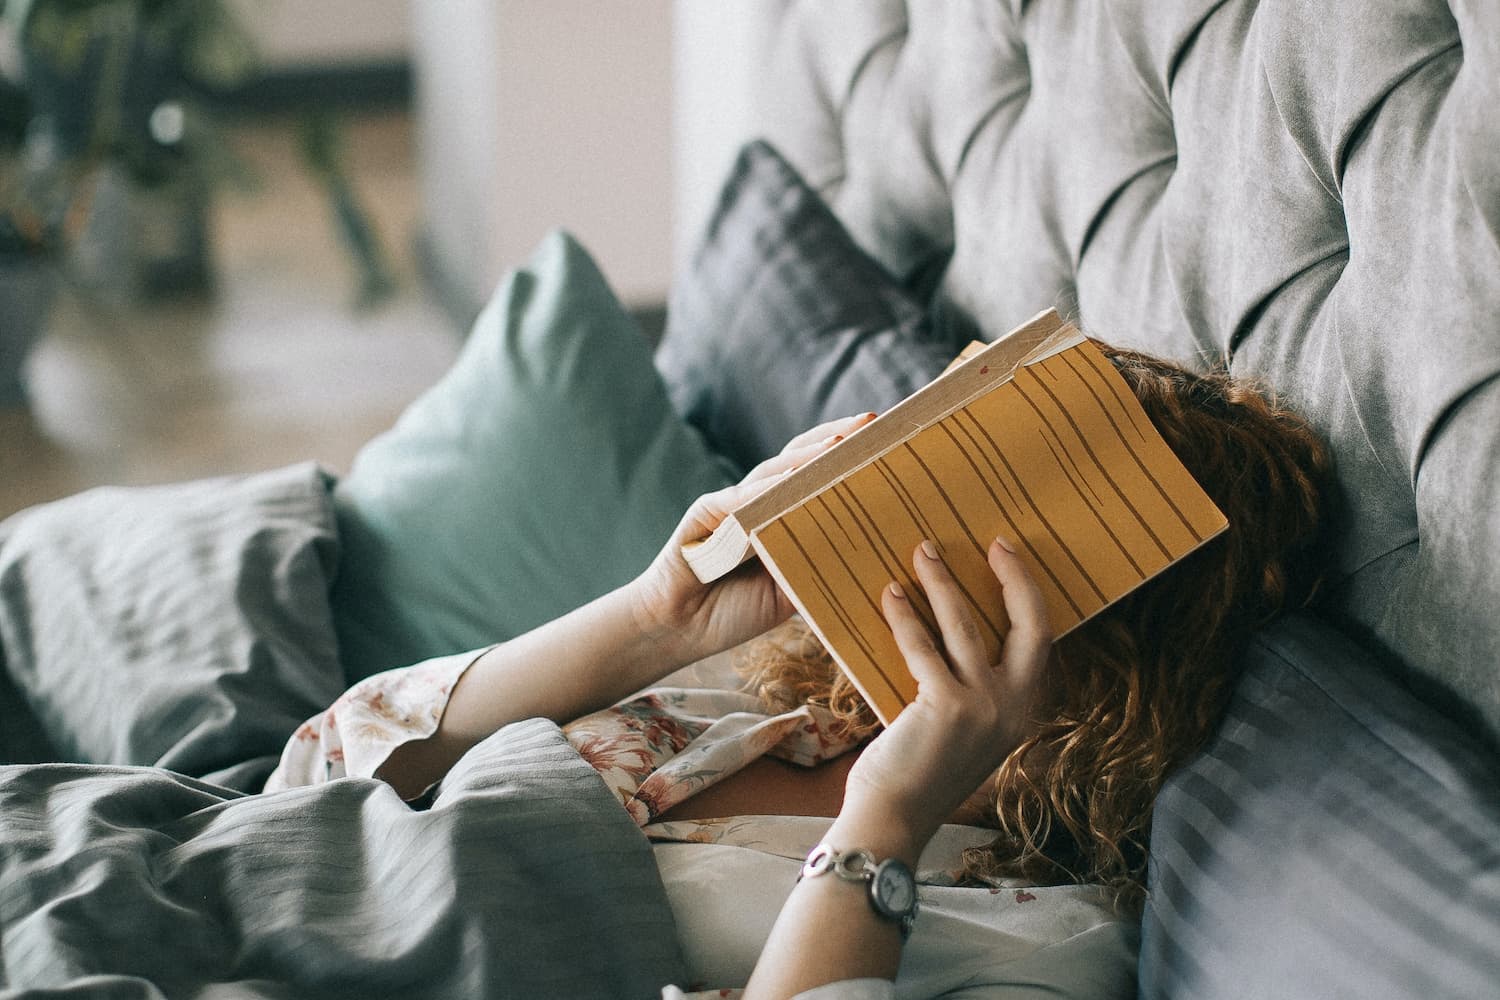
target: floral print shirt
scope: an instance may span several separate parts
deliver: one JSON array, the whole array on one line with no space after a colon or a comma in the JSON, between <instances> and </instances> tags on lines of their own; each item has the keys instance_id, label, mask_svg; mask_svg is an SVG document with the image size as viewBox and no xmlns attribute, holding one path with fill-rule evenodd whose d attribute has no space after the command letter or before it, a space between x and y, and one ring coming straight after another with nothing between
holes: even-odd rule
<instances>
[{"instance_id":1,"label":"floral print shirt","mask_svg":"<svg viewBox=\"0 0 1500 1000\"><path fill-rule=\"evenodd\" d=\"M807 766L832 759L853 748L826 711L810 707L768 716L753 696L720 683L715 686L661 686L566 725L562 730L652 841L693 979L663 988L662 1000L701 1000L742 995L740 987L713 988L714 984L745 982L806 854L819 842L830 820L813 817L754 816L658 821L667 810L767 754ZM958 885L964 848L988 842L992 831L953 825L943 827L924 851L917 870L923 910L912 939L904 949L899 981L852 980L810 990L797 1000L896 1000L901 997L961 995L967 999L1027 995L1112 998L1131 995L1136 943L1134 922L1113 912L1095 886L1040 887L1000 879L986 889ZM267 792L347 777L372 777L395 747L435 732L455 683L485 649L381 673L360 682L294 733L266 787ZM984 957L979 966L955 961L956 955ZM725 885L740 887L726 897Z\"/></svg>"},{"instance_id":2,"label":"floral print shirt","mask_svg":"<svg viewBox=\"0 0 1500 1000\"><path fill-rule=\"evenodd\" d=\"M826 710L808 706L772 717L761 710L757 699L744 692L719 688L660 687L563 726L564 734L582 757L592 765L637 823L644 827L672 807L766 754L806 766L830 760L853 748L857 741L838 736L836 721ZM264 790L320 783L346 776L372 777L396 746L432 735L440 722L451 691L467 669L485 650L434 659L375 675L352 686L332 706L297 728Z\"/></svg>"},{"instance_id":3,"label":"floral print shirt","mask_svg":"<svg viewBox=\"0 0 1500 1000\"><path fill-rule=\"evenodd\" d=\"M661 687L562 727L570 742L596 770L639 825L645 827L669 809L767 754L806 766L830 760L853 748L858 741L838 737L836 722L828 711L807 706L794 711L768 717L752 695L732 690Z\"/></svg>"},{"instance_id":4,"label":"floral print shirt","mask_svg":"<svg viewBox=\"0 0 1500 1000\"><path fill-rule=\"evenodd\" d=\"M354 685L327 709L300 725L284 748L278 767L267 780L264 792L322 783L345 777L373 777L390 753L402 744L430 736L438 727L454 685L472 663L484 654L485 649L430 660L377 674Z\"/></svg>"}]
</instances>

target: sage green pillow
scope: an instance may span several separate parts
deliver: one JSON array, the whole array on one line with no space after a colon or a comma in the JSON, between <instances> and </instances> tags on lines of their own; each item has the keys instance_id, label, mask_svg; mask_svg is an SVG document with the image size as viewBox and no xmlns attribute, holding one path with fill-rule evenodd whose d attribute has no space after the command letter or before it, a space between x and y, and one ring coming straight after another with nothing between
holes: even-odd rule
<instances>
[{"instance_id":1,"label":"sage green pillow","mask_svg":"<svg viewBox=\"0 0 1500 1000\"><path fill-rule=\"evenodd\" d=\"M365 446L334 494L344 556L331 594L342 660L350 681L390 667L480 646L521 633L627 581L646 567L695 497L728 484L731 472L673 410L653 363L650 346L583 247L566 232L547 236L527 265L508 275L476 323L452 369L401 416L393 428Z\"/></svg>"}]
</instances>

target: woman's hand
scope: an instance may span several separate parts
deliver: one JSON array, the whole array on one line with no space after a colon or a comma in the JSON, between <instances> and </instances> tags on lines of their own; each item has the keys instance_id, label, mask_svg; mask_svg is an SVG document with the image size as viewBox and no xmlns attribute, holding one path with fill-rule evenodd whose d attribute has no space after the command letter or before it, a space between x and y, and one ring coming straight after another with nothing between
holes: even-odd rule
<instances>
[{"instance_id":1,"label":"woman's hand","mask_svg":"<svg viewBox=\"0 0 1500 1000\"><path fill-rule=\"evenodd\" d=\"M941 636L933 637L897 584L888 585L882 595L883 610L896 641L918 685L917 697L860 756L850 773L839 824L859 829L873 823L887 828L892 851L919 853L926 840L998 767L1024 737L1044 666L1050 657L1052 636L1042 595L1018 556L998 538L988 551L988 561L1003 589L1004 606L1011 623L997 660L991 657L973 609L930 543L925 542L914 552L914 570L932 607Z\"/></svg>"},{"instance_id":2,"label":"woman's hand","mask_svg":"<svg viewBox=\"0 0 1500 1000\"><path fill-rule=\"evenodd\" d=\"M848 776L843 807L823 841L841 850L865 849L879 859L900 858L913 868L931 835L1021 741L1051 647L1051 634L1041 594L1016 555L997 541L988 552L989 563L1000 583L1011 624L997 659L991 656L966 598L941 560L920 546L914 557L915 572L935 613L941 642L928 631L901 590L888 586L882 597L885 617L918 685L917 697L861 755ZM777 920L746 989L746 997L786 997L835 980L865 977L896 978L901 950L896 924L879 917L849 886L829 877L800 880Z\"/></svg>"},{"instance_id":3,"label":"woman's hand","mask_svg":"<svg viewBox=\"0 0 1500 1000\"><path fill-rule=\"evenodd\" d=\"M633 583L638 619L644 632L665 638L670 636L689 645L679 658L689 662L729 648L765 632L790 616L793 608L757 559L753 559L711 584L701 584L681 553L682 544L708 537L730 512L765 488L771 480L792 471L875 418L875 414L867 413L823 423L793 438L780 453L757 466L740 483L700 498L690 507L669 540L644 574Z\"/></svg>"}]
</instances>

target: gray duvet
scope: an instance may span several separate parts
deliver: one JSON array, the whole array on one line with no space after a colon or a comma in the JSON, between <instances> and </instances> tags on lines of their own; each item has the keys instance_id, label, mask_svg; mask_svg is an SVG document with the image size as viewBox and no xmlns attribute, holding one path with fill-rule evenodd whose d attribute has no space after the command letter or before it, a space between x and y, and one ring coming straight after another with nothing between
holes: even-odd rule
<instances>
[{"instance_id":1,"label":"gray duvet","mask_svg":"<svg viewBox=\"0 0 1500 1000\"><path fill-rule=\"evenodd\" d=\"M378 782L351 780L270 795L242 795L159 769L37 764L0 768L0 969L6 998L34 994L124 997L653 997L666 982L681 981L675 932L647 842L553 725L537 720L508 727L469 754L427 812L414 811Z\"/></svg>"},{"instance_id":2,"label":"gray duvet","mask_svg":"<svg viewBox=\"0 0 1500 1000\"><path fill-rule=\"evenodd\" d=\"M426 810L413 810L382 783L354 779L264 796L253 792L294 721L340 686L324 595L336 552L323 477L309 466L258 477L81 496L0 524L0 643L9 682L0 689L0 748L14 761L16 734L41 735L75 762L0 764L0 997L654 997L665 983L683 981L675 931L648 842L553 725L540 719L507 727L465 756ZM158 765L163 758L202 765L198 777Z\"/></svg>"}]
</instances>

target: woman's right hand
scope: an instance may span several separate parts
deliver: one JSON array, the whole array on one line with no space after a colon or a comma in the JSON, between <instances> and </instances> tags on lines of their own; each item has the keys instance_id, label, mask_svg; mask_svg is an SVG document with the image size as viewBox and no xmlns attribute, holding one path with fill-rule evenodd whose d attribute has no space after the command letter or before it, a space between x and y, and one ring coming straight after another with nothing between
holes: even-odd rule
<instances>
[{"instance_id":1,"label":"woman's right hand","mask_svg":"<svg viewBox=\"0 0 1500 1000\"><path fill-rule=\"evenodd\" d=\"M875 414L867 413L823 423L793 438L779 454L761 463L737 484L701 497L690 507L653 563L633 584L637 619L644 632L687 644L676 658L689 662L732 647L761 634L788 618L794 609L758 560L752 559L729 574L707 585L699 581L680 551L685 543L707 538L729 513L765 488L774 479L802 465L874 419Z\"/></svg>"},{"instance_id":2,"label":"woman's right hand","mask_svg":"<svg viewBox=\"0 0 1500 1000\"><path fill-rule=\"evenodd\" d=\"M913 568L931 606L940 635L933 636L897 584L888 585L882 596L883 610L897 644L918 684L917 696L863 752L850 773L839 823L881 827L866 834L878 842L881 833L892 836L891 849L917 850L985 782L1026 735L1053 639L1043 596L1020 557L999 538L990 547L987 561L1002 587L1004 608L1010 624L997 657L992 656L972 606L934 547L924 542L913 554Z\"/></svg>"}]
</instances>

